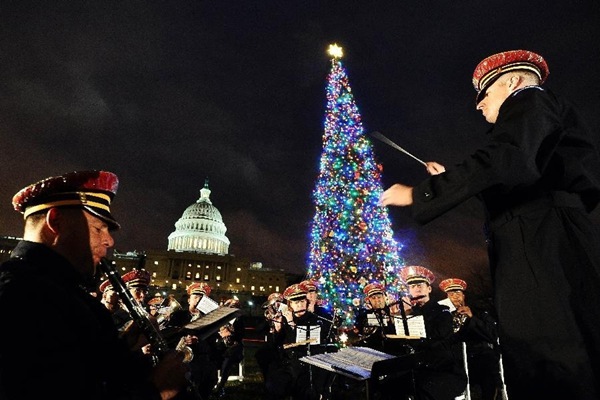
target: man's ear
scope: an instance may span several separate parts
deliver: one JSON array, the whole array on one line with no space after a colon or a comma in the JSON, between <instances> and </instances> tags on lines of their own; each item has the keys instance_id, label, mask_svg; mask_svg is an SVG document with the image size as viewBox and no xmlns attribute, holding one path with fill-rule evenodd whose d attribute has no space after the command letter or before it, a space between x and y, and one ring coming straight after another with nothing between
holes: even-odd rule
<instances>
[{"instance_id":1,"label":"man's ear","mask_svg":"<svg viewBox=\"0 0 600 400\"><path fill-rule=\"evenodd\" d=\"M520 75L516 75L516 74L510 77L508 84L511 93L516 90L519 86L522 80L522 78Z\"/></svg>"},{"instance_id":2,"label":"man's ear","mask_svg":"<svg viewBox=\"0 0 600 400\"><path fill-rule=\"evenodd\" d=\"M58 208L54 207L49 209L46 213L46 224L49 229L54 233L58 233L62 219L62 214Z\"/></svg>"}]
</instances>

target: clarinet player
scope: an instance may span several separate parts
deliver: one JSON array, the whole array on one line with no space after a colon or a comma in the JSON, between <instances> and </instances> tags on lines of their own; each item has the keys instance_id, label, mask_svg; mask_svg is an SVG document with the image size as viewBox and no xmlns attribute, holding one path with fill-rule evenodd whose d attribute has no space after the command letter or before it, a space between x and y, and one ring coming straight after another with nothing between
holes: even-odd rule
<instances>
[{"instance_id":1,"label":"clarinet player","mask_svg":"<svg viewBox=\"0 0 600 400\"><path fill-rule=\"evenodd\" d=\"M110 206L119 186L116 174L105 171L77 171L39 181L20 190L13 198L13 208L24 215L23 237L11 254L11 258L0 266L0 307L14 328L0 330L0 398L7 400L46 398L52 396L67 400L159 399L166 400L173 398L186 387L185 373L187 369L182 355L174 351L165 355L158 364L149 371L138 366L130 352L118 338L118 333L107 310L98 299L90 295L95 288L96 267L114 244L112 232L120 227L111 213ZM34 318L27 310L39 308L40 297L23 295L26 293L49 293L54 295L44 297L44 308L61 312L37 313Z\"/></svg>"}]
</instances>

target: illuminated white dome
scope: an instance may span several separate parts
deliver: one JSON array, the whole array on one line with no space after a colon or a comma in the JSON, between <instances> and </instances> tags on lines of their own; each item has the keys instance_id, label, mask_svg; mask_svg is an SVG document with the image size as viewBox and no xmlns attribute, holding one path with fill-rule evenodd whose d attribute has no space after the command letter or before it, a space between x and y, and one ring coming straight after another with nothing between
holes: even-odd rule
<instances>
[{"instance_id":1,"label":"illuminated white dome","mask_svg":"<svg viewBox=\"0 0 600 400\"><path fill-rule=\"evenodd\" d=\"M208 187L208 180L206 180L204 186L200 191L200 198L193 204L186 208L182 216L175 224L175 231L168 236L168 250L172 250L182 252L193 252L224 255L228 254L228 250L230 242L225 235L227 228L223 222L221 214L217 208L213 205L209 198L211 192Z\"/></svg>"}]
</instances>

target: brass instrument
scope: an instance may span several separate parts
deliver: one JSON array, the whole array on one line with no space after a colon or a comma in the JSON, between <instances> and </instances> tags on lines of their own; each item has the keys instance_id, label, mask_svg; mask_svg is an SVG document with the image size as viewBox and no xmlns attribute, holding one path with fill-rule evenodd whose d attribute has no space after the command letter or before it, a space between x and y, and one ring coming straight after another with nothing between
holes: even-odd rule
<instances>
[{"instance_id":1,"label":"brass instrument","mask_svg":"<svg viewBox=\"0 0 600 400\"><path fill-rule=\"evenodd\" d=\"M182 336L178 343L176 347L175 350L184 354L184 357L183 362L187 363L191 362L194 356L192 349L188 346L186 345L184 336Z\"/></svg>"},{"instance_id":2,"label":"brass instrument","mask_svg":"<svg viewBox=\"0 0 600 400\"><path fill-rule=\"evenodd\" d=\"M461 314L458 312L458 308L463 306L462 304L457 307L457 309L452 313L453 315L453 332L455 333L459 331L468 319L468 315L466 314Z\"/></svg>"}]
</instances>

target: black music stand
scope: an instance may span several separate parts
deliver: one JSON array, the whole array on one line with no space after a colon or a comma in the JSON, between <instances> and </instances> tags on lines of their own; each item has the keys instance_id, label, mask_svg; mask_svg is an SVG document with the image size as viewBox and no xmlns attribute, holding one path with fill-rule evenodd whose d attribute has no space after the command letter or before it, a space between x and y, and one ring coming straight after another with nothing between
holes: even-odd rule
<instances>
[{"instance_id":1,"label":"black music stand","mask_svg":"<svg viewBox=\"0 0 600 400\"><path fill-rule=\"evenodd\" d=\"M367 400L402 400L415 399L416 391L413 368L415 364L415 354L406 355L385 360L378 361L373 364L371 371L371 376L367 383ZM400 389L404 389L403 393L398 393ZM404 388L409 387L408 391ZM405 397L397 397L400 395Z\"/></svg>"}]
</instances>

